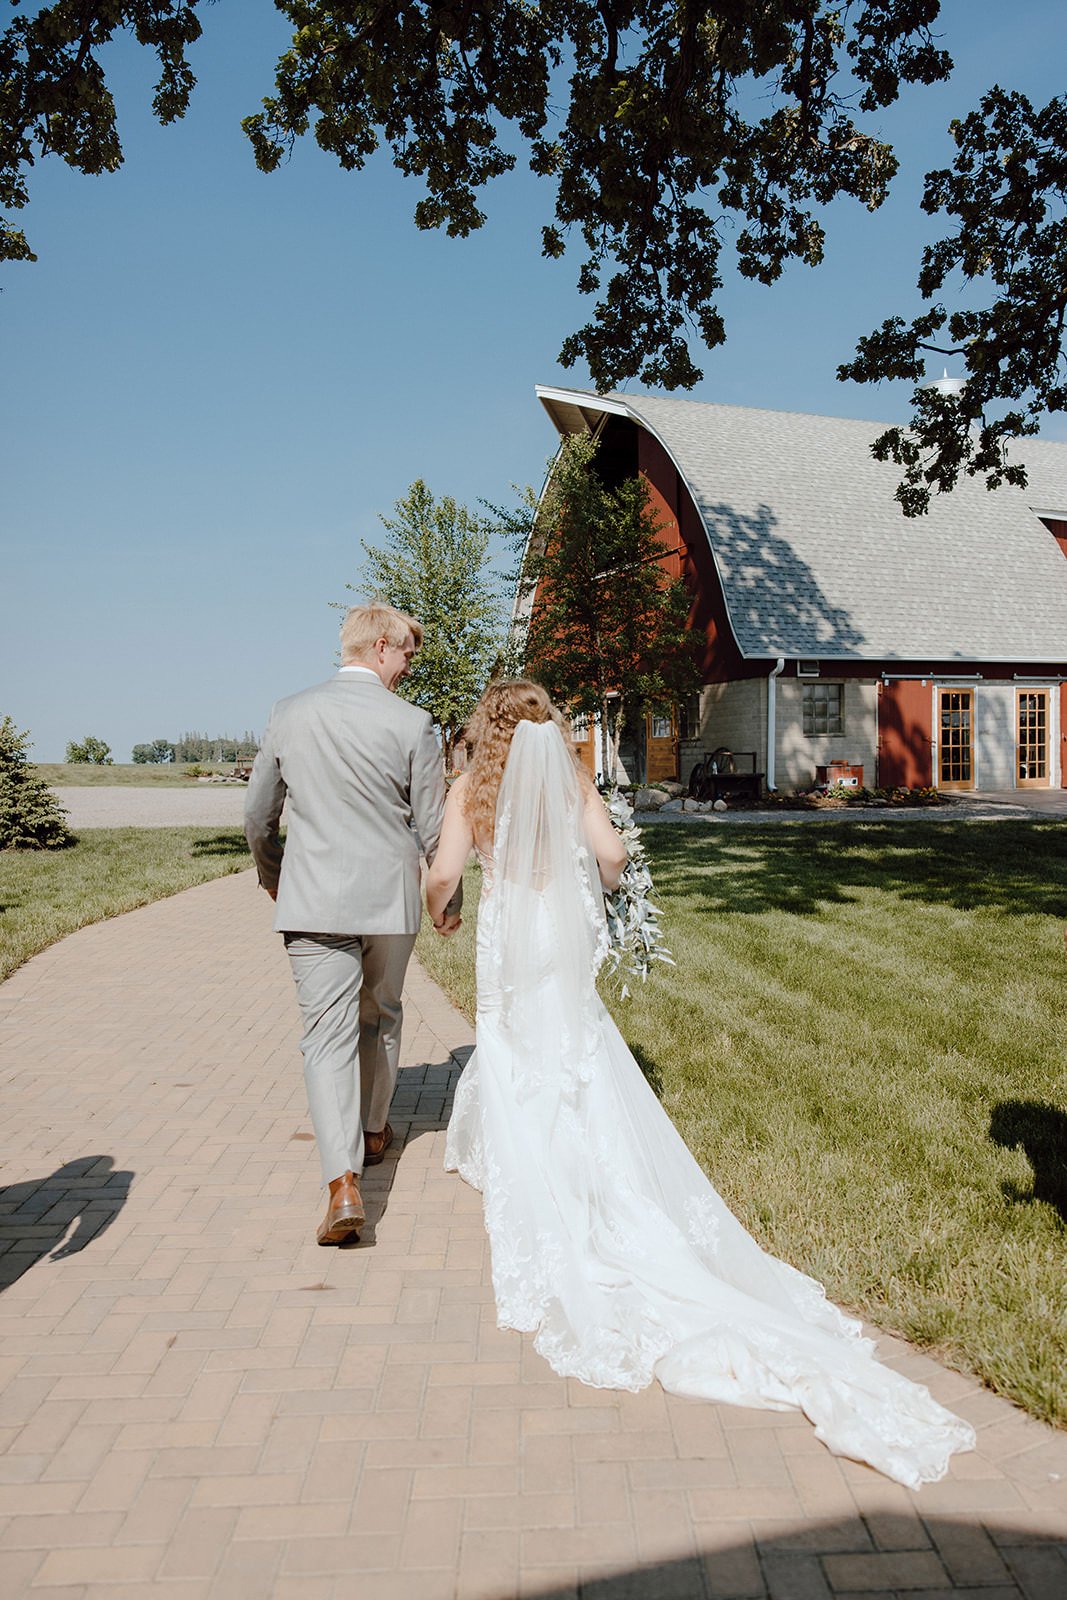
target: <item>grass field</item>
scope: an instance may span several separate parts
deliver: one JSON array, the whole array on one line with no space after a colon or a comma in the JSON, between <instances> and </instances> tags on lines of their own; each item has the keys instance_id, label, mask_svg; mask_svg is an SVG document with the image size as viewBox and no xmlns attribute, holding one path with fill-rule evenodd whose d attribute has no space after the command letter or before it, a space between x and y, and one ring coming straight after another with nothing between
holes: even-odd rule
<instances>
[{"instance_id":1,"label":"grass field","mask_svg":"<svg viewBox=\"0 0 1067 1600\"><path fill-rule=\"evenodd\" d=\"M1067 824L946 822L915 819L906 826L846 821L832 826L654 827L645 832L675 968L664 968L612 1011L669 1113L719 1190L766 1247L823 1280L834 1299L981 1377L1043 1418L1067 1425L1067 963L1061 929L1067 914ZM473 1002L473 928L478 874L470 869L466 927L450 942L423 931L418 954L470 1016Z\"/></svg>"},{"instance_id":2,"label":"grass field","mask_svg":"<svg viewBox=\"0 0 1067 1600\"><path fill-rule=\"evenodd\" d=\"M50 787L94 787L120 785L188 787L195 784L197 780L189 776L189 768L185 765L163 764L116 764L109 766L86 763L37 763L32 768ZM231 762L217 769L228 774L232 769Z\"/></svg>"},{"instance_id":3,"label":"grass field","mask_svg":"<svg viewBox=\"0 0 1067 1600\"><path fill-rule=\"evenodd\" d=\"M0 851L0 979L6 977L25 960L78 928L162 898L199 883L249 867L250 861L243 833L202 827L80 830L78 844L62 851Z\"/></svg>"}]
</instances>

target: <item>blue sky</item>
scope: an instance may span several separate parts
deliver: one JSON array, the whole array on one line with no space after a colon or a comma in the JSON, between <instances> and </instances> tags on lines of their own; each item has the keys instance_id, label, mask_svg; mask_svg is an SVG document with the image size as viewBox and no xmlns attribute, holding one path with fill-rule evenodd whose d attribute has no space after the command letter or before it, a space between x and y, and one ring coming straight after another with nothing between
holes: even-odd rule
<instances>
[{"instance_id":1,"label":"blue sky","mask_svg":"<svg viewBox=\"0 0 1067 1600\"><path fill-rule=\"evenodd\" d=\"M272 701L332 671L339 614L329 608L360 577L360 538L379 539L378 520L417 477L464 502L507 500L511 483L539 483L555 437L532 392L536 382L588 387L588 373L556 365L563 337L586 320L590 304L574 290L575 260L547 263L538 254L551 196L522 171L489 190L487 227L464 242L417 232L410 218L420 190L383 159L348 175L308 140L278 174L260 174L238 123L270 88L286 25L262 0L227 0L203 10L205 36L192 57L200 81L185 121L161 130L150 117L151 56L121 42L112 51L126 164L119 173L89 180L47 161L31 175L31 204L21 216L40 261L3 270L0 315L4 379L0 399L5 593L0 641L0 709L33 734L37 760L61 760L68 740L93 732L126 761L134 743L183 733L261 730ZM827 259L820 269L793 268L774 289L732 281L722 296L729 343L706 359L697 399L888 420L904 415L907 387L839 385L834 368L886 314L910 311L926 218L917 210L923 172L951 159L945 127L995 81L1043 102L1059 91L1066 30L1062 0L949 0L940 26L958 67L949 85L909 93L878 121L903 163L892 198L877 216L840 202L829 213ZM1045 432L1067 439L1062 415Z\"/></svg>"}]
</instances>

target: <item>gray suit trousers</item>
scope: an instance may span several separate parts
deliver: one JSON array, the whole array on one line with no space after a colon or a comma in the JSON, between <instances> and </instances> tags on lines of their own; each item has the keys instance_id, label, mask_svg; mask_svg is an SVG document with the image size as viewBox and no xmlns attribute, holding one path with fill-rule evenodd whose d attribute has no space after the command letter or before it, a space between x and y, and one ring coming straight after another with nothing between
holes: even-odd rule
<instances>
[{"instance_id":1,"label":"gray suit trousers","mask_svg":"<svg viewBox=\"0 0 1067 1600\"><path fill-rule=\"evenodd\" d=\"M415 940L415 934L338 935L286 933L285 942L305 1027L301 1045L309 1107L320 1156L324 1185L349 1170L361 1174L364 1161L364 1128L379 1133L385 1125L399 1067L402 1017L401 996L406 969Z\"/></svg>"}]
</instances>

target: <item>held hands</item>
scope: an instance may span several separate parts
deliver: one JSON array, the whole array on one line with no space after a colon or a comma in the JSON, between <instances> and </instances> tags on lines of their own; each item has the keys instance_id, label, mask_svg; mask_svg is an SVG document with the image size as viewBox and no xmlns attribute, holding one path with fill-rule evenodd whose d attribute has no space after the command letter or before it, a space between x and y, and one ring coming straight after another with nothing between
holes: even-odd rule
<instances>
[{"instance_id":1,"label":"held hands","mask_svg":"<svg viewBox=\"0 0 1067 1600\"><path fill-rule=\"evenodd\" d=\"M455 933L462 924L462 919L459 913L446 911L440 921L433 921L434 930L443 937L448 937Z\"/></svg>"}]
</instances>

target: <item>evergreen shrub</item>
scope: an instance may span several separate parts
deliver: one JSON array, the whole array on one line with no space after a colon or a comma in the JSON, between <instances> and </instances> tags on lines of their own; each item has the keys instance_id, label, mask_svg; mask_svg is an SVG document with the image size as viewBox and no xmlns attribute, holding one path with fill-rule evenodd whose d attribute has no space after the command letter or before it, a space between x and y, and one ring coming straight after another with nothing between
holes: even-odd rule
<instances>
[{"instance_id":1,"label":"evergreen shrub","mask_svg":"<svg viewBox=\"0 0 1067 1600\"><path fill-rule=\"evenodd\" d=\"M5 716L0 724L0 849L60 849L76 843L76 838L67 825L64 812L53 793L33 769L27 753L30 736L28 731L19 732L10 717Z\"/></svg>"}]
</instances>

